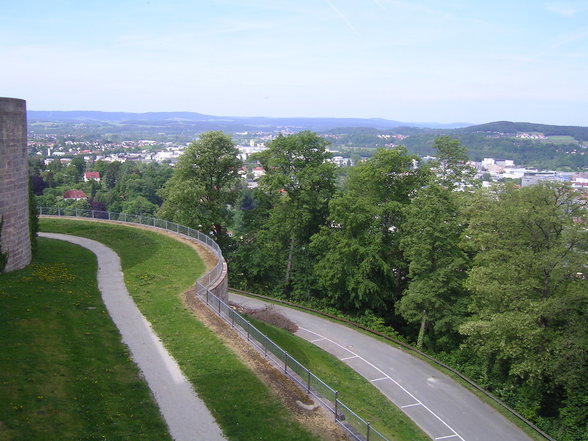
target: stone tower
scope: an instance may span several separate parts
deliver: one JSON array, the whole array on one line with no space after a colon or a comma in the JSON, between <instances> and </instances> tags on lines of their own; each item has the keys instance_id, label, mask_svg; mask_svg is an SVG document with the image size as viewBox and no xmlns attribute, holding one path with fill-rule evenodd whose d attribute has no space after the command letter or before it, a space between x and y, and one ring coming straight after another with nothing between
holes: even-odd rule
<instances>
[{"instance_id":1,"label":"stone tower","mask_svg":"<svg viewBox=\"0 0 588 441\"><path fill-rule=\"evenodd\" d=\"M28 179L27 133L26 120L26 101L19 99L0 97L0 216L3 222L0 240L2 253L7 253L8 259L4 271L10 271L23 268L31 262L31 246L29 232L29 202Z\"/></svg>"}]
</instances>

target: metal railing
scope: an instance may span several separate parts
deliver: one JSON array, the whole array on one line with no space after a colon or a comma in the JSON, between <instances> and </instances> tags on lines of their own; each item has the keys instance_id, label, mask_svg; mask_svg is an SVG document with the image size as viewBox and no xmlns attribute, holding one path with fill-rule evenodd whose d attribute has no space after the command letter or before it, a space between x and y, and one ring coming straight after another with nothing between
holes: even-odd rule
<instances>
[{"instance_id":1,"label":"metal railing","mask_svg":"<svg viewBox=\"0 0 588 441\"><path fill-rule=\"evenodd\" d=\"M210 271L198 278L195 293L209 308L220 316L279 369L296 383L300 388L320 402L323 406L334 414L335 421L352 437L358 441L388 441L388 439L370 425L370 423L359 416L340 400L338 392L324 382L286 352L208 289L222 274L224 260L219 246L214 240L199 231L168 221L148 216L103 211L72 208L58 208L38 207L39 214L46 216L74 217L87 218L148 226L162 229L196 240L215 252L218 258L217 264Z\"/></svg>"},{"instance_id":2,"label":"metal railing","mask_svg":"<svg viewBox=\"0 0 588 441\"><path fill-rule=\"evenodd\" d=\"M207 289L198 290L198 296L207 304L209 308L231 325L235 330L286 375L290 378L304 391L320 402L323 406L334 414L335 420L346 432L356 440L381 441L389 441L386 437L372 427L370 423L359 416L339 399L339 393L323 381L276 344L249 322L240 314Z\"/></svg>"}]
</instances>

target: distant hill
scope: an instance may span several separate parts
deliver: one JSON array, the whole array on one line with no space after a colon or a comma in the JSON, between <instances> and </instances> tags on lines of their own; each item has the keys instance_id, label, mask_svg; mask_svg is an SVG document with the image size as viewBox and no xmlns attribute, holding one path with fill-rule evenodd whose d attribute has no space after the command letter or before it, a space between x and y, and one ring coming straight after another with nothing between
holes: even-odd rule
<instances>
[{"instance_id":1,"label":"distant hill","mask_svg":"<svg viewBox=\"0 0 588 441\"><path fill-rule=\"evenodd\" d=\"M27 111L29 122L50 122L63 121L120 123L135 124L139 122L161 123L165 122L203 127L210 123L211 128L206 130L221 128L228 131L241 130L248 127L253 128L289 128L295 130L307 130L320 131L329 130L339 127L366 127L383 130L403 127L443 128L450 129L470 126L466 123L442 124L438 123L409 123L379 118L290 118L256 117L214 116L191 112L156 112L140 113L118 112L82 111L31 111Z\"/></svg>"},{"instance_id":2,"label":"distant hill","mask_svg":"<svg viewBox=\"0 0 588 441\"><path fill-rule=\"evenodd\" d=\"M491 133L514 134L521 132L540 132L547 136L570 136L579 141L588 141L588 127L574 126L563 126L539 124L524 122L499 121L484 124L471 126L457 130L456 133Z\"/></svg>"}]
</instances>

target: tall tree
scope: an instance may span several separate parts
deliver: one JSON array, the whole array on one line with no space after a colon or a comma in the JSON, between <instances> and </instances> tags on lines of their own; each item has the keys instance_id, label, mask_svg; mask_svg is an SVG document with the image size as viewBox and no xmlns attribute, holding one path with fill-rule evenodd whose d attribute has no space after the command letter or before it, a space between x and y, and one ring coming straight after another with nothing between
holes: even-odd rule
<instances>
[{"instance_id":1,"label":"tall tree","mask_svg":"<svg viewBox=\"0 0 588 441\"><path fill-rule=\"evenodd\" d=\"M477 171L467 163L469 160L466 147L461 145L459 141L448 136L441 136L434 139L433 148L435 149L436 160L433 164L435 167L439 184L447 188L452 189L458 188L472 184L472 179Z\"/></svg>"},{"instance_id":2,"label":"tall tree","mask_svg":"<svg viewBox=\"0 0 588 441\"><path fill-rule=\"evenodd\" d=\"M464 284L468 260L467 256L460 246L461 234L465 226L465 219L460 215L459 204L462 194L453 190L471 185L475 170L469 166L465 147L457 141L446 136L435 138L433 146L436 151L436 161L430 164L434 171L427 184L415 191L411 204L405 208L406 221L400 246L409 263L409 284L397 306L399 311L407 321L420 324L416 347L422 348L428 328L436 333L428 342L428 348L433 349L448 348L456 344L457 328L461 317L465 312Z\"/></svg>"},{"instance_id":3,"label":"tall tree","mask_svg":"<svg viewBox=\"0 0 588 441\"><path fill-rule=\"evenodd\" d=\"M335 190L335 165L327 161L332 156L326 149L328 142L311 132L305 131L297 134L286 136L280 135L270 143L267 150L259 155L258 159L266 171L260 182L260 190L276 195L266 227L267 235L277 237L287 251L286 264L284 275L284 287L287 292L292 289L291 280L294 269L294 251L303 251L308 244L311 237L327 219L327 205Z\"/></svg>"},{"instance_id":4,"label":"tall tree","mask_svg":"<svg viewBox=\"0 0 588 441\"><path fill-rule=\"evenodd\" d=\"M552 416L563 409L574 414L584 427L587 420L585 374L588 361L588 334L586 324L588 313L588 284L585 277L588 246L586 223L586 201L566 185L548 183L519 189L511 185L479 192L471 207L470 222L466 235L477 252L466 283L473 294L470 309L472 316L459 328L467 338L467 346L479 354L495 384L500 384L503 391L516 385L521 401L516 405L530 416Z\"/></svg>"},{"instance_id":5,"label":"tall tree","mask_svg":"<svg viewBox=\"0 0 588 441\"><path fill-rule=\"evenodd\" d=\"M327 297L337 306L350 311L374 310L384 314L393 314L394 304L405 287L407 264L399 247L404 220L404 209L410 202L411 195L426 182L429 171L423 168L413 168L417 158L408 154L404 147L393 149L380 149L370 160L361 163L349 172L343 191L330 202L329 221L312 240L313 250L320 256L315 271L319 285Z\"/></svg>"},{"instance_id":6,"label":"tall tree","mask_svg":"<svg viewBox=\"0 0 588 441\"><path fill-rule=\"evenodd\" d=\"M262 274L274 284L274 291L281 290L287 294L307 284L306 277L310 270L307 260L309 256L307 247L311 237L326 222L328 211L328 203L335 190L335 165L328 161L331 155L326 148L329 143L312 132L305 131L287 136L280 135L268 144L268 149L255 156L265 170L265 175L260 178L258 193L255 197L257 204L256 210L263 209L263 213L251 213L247 218L259 225L259 231L255 233L255 239L245 238L251 243L255 243L253 261L258 262L255 269L265 268Z\"/></svg>"},{"instance_id":7,"label":"tall tree","mask_svg":"<svg viewBox=\"0 0 588 441\"><path fill-rule=\"evenodd\" d=\"M158 194L165 200L157 216L206 232L211 232L221 246L226 242L227 228L230 224L230 214L229 205L234 203L236 199L235 185L239 178L238 171L241 165L237 150L229 136L219 131L211 131L200 134L199 139L191 143L180 157L177 163L172 176L163 189Z\"/></svg>"},{"instance_id":8,"label":"tall tree","mask_svg":"<svg viewBox=\"0 0 588 441\"><path fill-rule=\"evenodd\" d=\"M406 218L400 245L406 259L410 262L408 275L410 282L397 306L399 311L406 320L420 324L416 347L422 348L425 340L425 334L429 326L435 333L435 340L430 341L429 348L447 347L457 335L457 327L460 322L460 315L465 314L466 304L464 284L468 262L467 256L460 246L461 236L465 223L460 215L458 194L432 181L430 184L418 190L410 205L404 211Z\"/></svg>"}]
</instances>

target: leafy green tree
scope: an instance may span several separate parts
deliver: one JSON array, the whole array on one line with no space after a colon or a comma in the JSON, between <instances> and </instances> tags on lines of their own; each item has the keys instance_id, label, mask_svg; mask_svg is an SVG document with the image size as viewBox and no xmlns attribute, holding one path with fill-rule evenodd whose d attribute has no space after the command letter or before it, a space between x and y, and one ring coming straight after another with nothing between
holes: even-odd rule
<instances>
[{"instance_id":1,"label":"leafy green tree","mask_svg":"<svg viewBox=\"0 0 588 441\"><path fill-rule=\"evenodd\" d=\"M319 256L315 271L318 283L324 294L335 306L352 311L374 310L387 315L394 315L394 303L405 288L407 272L407 263L400 249L400 240L405 218L404 209L410 202L411 195L426 182L430 172L424 168L414 168L413 163L417 158L407 153L405 148L381 149L369 160L361 163L350 171L343 190L330 203L329 221L312 240L312 248Z\"/></svg>"},{"instance_id":2,"label":"leafy green tree","mask_svg":"<svg viewBox=\"0 0 588 441\"><path fill-rule=\"evenodd\" d=\"M433 148L435 151L436 160L433 164L438 175L438 180L439 184L449 189L453 189L472 184L472 180L476 173L475 169L468 165L469 160L466 147L461 145L459 141L448 136L440 136L435 139L433 143Z\"/></svg>"},{"instance_id":3,"label":"leafy green tree","mask_svg":"<svg viewBox=\"0 0 588 441\"><path fill-rule=\"evenodd\" d=\"M268 144L268 149L256 156L266 173L259 181L259 194L257 201L264 201L257 206L265 208L265 213L258 213L257 218L261 227L255 241L258 246L258 251L272 264L266 266L264 273L271 272L280 275L281 280L276 280L276 284L289 294L294 288L304 290L308 288L308 280L304 281L309 271L307 247L311 238L326 221L328 212L328 203L335 190L336 166L328 161L331 156L327 149L328 142L311 132L305 131L292 135L285 136L281 135Z\"/></svg>"},{"instance_id":4,"label":"leafy green tree","mask_svg":"<svg viewBox=\"0 0 588 441\"><path fill-rule=\"evenodd\" d=\"M520 189L510 185L478 192L471 205L470 223L465 235L477 253L466 283L472 293L471 315L459 328L466 337L466 346L478 354L498 393L509 396L513 387L517 397L516 407L531 418L553 417L566 412L570 416L562 430L562 434L575 432L585 435L587 420L585 375L588 358L588 334L585 320L588 313L588 283L585 276L588 246L586 224L586 202L567 185L548 183ZM586 439L581 437L558 437L558 439Z\"/></svg>"},{"instance_id":5,"label":"leafy green tree","mask_svg":"<svg viewBox=\"0 0 588 441\"><path fill-rule=\"evenodd\" d=\"M409 263L408 275L410 282L397 304L398 310L407 321L421 323L416 346L422 349L428 327L435 333L435 338L430 340L429 348L451 347L457 335L457 327L466 311L467 300L463 286L468 266L468 257L460 246L461 236L465 223L459 212L459 194L433 182L418 190L410 205L404 211L406 218L400 243L400 247Z\"/></svg>"},{"instance_id":6,"label":"leafy green tree","mask_svg":"<svg viewBox=\"0 0 588 441\"><path fill-rule=\"evenodd\" d=\"M242 162L238 159L238 152L229 136L219 131L210 131L201 134L198 140L191 143L179 159L177 163L171 178L159 193L164 201L158 216L213 234L215 239L221 245L226 242L227 228L230 223L230 214L229 205L234 204L237 196L234 190L239 177L238 172Z\"/></svg>"}]
</instances>

